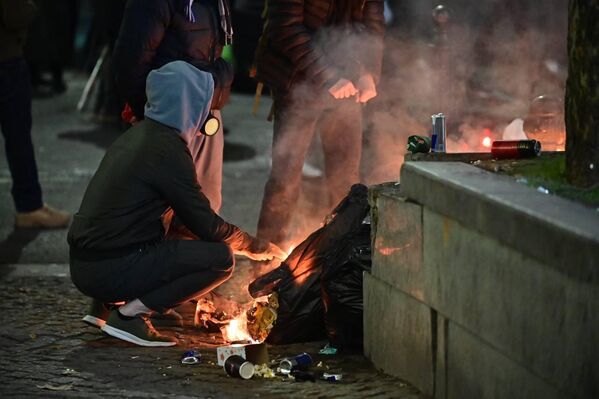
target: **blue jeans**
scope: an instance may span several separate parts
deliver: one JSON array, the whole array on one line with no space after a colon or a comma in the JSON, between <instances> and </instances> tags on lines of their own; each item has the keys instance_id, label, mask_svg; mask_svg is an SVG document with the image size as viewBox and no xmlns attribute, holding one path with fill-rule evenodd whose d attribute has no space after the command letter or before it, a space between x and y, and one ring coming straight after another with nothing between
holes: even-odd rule
<instances>
[{"instance_id":1,"label":"blue jeans","mask_svg":"<svg viewBox=\"0 0 599 399\"><path fill-rule=\"evenodd\" d=\"M43 204L41 189L39 182L31 135L32 122L31 109L31 88L28 67L23 58L0 62L0 129L4 137L6 155L13 182L12 193L17 212L28 212L41 208Z\"/></svg>"}]
</instances>

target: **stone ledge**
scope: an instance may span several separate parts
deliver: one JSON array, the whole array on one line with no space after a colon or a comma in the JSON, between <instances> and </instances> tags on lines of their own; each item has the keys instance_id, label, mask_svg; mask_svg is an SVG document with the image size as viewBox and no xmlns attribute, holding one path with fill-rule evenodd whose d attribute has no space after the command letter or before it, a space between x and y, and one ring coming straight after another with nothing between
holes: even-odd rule
<instances>
[{"instance_id":1,"label":"stone ledge","mask_svg":"<svg viewBox=\"0 0 599 399\"><path fill-rule=\"evenodd\" d=\"M401 172L401 195L417 202L497 240L547 264L570 277L597 284L599 279L599 213L574 202L540 193L531 188L514 182L511 178L496 175L466 164L453 162L405 162Z\"/></svg>"}]
</instances>

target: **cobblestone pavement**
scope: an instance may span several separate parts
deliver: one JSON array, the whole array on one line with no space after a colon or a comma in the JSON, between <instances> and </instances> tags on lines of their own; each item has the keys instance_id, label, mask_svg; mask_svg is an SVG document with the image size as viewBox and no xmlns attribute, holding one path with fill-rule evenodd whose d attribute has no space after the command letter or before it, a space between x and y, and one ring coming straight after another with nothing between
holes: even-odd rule
<instances>
[{"instance_id":1,"label":"cobblestone pavement","mask_svg":"<svg viewBox=\"0 0 599 399\"><path fill-rule=\"evenodd\" d=\"M180 345L172 348L144 348L113 339L79 321L87 306L87 298L78 292L67 277L39 276L5 276L0 282L0 395L4 398L43 397L108 397L131 398L143 397L258 398L419 398L417 391L398 379L380 373L361 355L344 354L333 356L316 356L316 362L321 361L330 371L343 373L343 379L340 383L315 382L294 382L283 378L242 380L229 378L216 363L215 347L220 343L220 336L201 334L191 326L166 332L179 337ZM316 354L323 342L269 347L270 359L305 352ZM184 349L198 346L203 356L203 364L190 366L179 364L179 358Z\"/></svg>"},{"instance_id":2,"label":"cobblestone pavement","mask_svg":"<svg viewBox=\"0 0 599 399\"><path fill-rule=\"evenodd\" d=\"M79 321L87 307L87 299L75 289L68 278L66 230L13 230L14 212L9 190L12 183L4 157L0 156L0 398L59 397L158 397L268 398L343 397L418 398L418 392L399 380L377 372L362 355L343 355L319 359L333 371L342 371L344 380L336 385L320 381L316 383L299 383L279 379L242 381L230 378L215 363L215 347L219 342L217 337L203 335L192 328L170 332L178 336L181 345L174 348L141 348L105 336L99 331ZM35 100L33 133L40 177L46 202L71 212L77 211L84 191L106 148L120 134L116 127L96 124L74 110L85 80L82 75L69 75L69 91L60 97ZM222 216L250 232L255 229L264 184L268 174L272 125L265 120L270 102L265 98L258 118L251 117L252 96L234 95L224 114L229 133L226 137ZM322 178L306 181L298 203L317 203L324 198ZM269 347L271 358L305 352L315 354L324 343ZM236 273L223 290L244 300L240 286L249 281L240 261ZM178 361L183 350L197 346L201 348L205 363L195 366L183 366ZM294 216L306 231L312 231L324 215L306 206L307 211Z\"/></svg>"}]
</instances>

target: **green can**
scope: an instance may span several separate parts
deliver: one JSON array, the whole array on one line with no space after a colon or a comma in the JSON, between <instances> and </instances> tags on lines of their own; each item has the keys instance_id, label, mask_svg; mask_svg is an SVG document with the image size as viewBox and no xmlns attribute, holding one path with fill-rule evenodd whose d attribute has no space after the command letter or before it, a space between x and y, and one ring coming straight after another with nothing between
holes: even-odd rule
<instances>
[{"instance_id":1,"label":"green can","mask_svg":"<svg viewBox=\"0 0 599 399\"><path fill-rule=\"evenodd\" d=\"M430 152L431 148L431 139L427 136L423 136L413 135L409 136L407 145L406 149L412 153L426 153Z\"/></svg>"}]
</instances>

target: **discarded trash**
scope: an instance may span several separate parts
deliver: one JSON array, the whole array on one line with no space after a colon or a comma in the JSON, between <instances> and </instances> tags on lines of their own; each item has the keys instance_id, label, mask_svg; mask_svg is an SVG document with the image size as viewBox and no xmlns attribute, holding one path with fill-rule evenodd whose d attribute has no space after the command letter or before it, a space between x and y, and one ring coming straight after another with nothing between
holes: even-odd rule
<instances>
[{"instance_id":1,"label":"discarded trash","mask_svg":"<svg viewBox=\"0 0 599 399\"><path fill-rule=\"evenodd\" d=\"M492 157L498 159L519 158L532 158L541 155L541 142L534 140L507 140L505 141L494 141L491 148Z\"/></svg>"},{"instance_id":2,"label":"discarded trash","mask_svg":"<svg viewBox=\"0 0 599 399\"><path fill-rule=\"evenodd\" d=\"M342 380L342 374L337 374L323 373L322 378L324 380L331 382L336 382Z\"/></svg>"},{"instance_id":3,"label":"discarded trash","mask_svg":"<svg viewBox=\"0 0 599 399\"><path fill-rule=\"evenodd\" d=\"M296 381L301 382L306 381L315 382L316 379L313 373L301 370L294 370L289 374L294 377Z\"/></svg>"},{"instance_id":4,"label":"discarded trash","mask_svg":"<svg viewBox=\"0 0 599 399\"><path fill-rule=\"evenodd\" d=\"M255 370L255 366L250 362L238 355L233 355L226 359L223 367L226 373L230 376L238 378L246 379L250 379L254 374Z\"/></svg>"},{"instance_id":5,"label":"discarded trash","mask_svg":"<svg viewBox=\"0 0 599 399\"><path fill-rule=\"evenodd\" d=\"M522 184L526 184L524 185L528 184L528 179L524 178L519 178L515 180L517 181L515 182Z\"/></svg>"},{"instance_id":6,"label":"discarded trash","mask_svg":"<svg viewBox=\"0 0 599 399\"><path fill-rule=\"evenodd\" d=\"M267 348L263 342L259 344L234 344L226 346L217 347L217 359L218 365L223 365L228 357L235 355L237 355L255 364L266 364L269 362L269 358Z\"/></svg>"},{"instance_id":7,"label":"discarded trash","mask_svg":"<svg viewBox=\"0 0 599 399\"><path fill-rule=\"evenodd\" d=\"M278 300L278 296L276 293L272 293L268 298L268 302L256 301L253 307L247 311L247 326L248 332L254 340L261 342L265 340L273 327L277 317L277 310L279 306Z\"/></svg>"},{"instance_id":8,"label":"discarded trash","mask_svg":"<svg viewBox=\"0 0 599 399\"><path fill-rule=\"evenodd\" d=\"M187 350L182 356L181 361L182 364L196 364L200 363L202 358L201 355L197 349Z\"/></svg>"},{"instance_id":9,"label":"discarded trash","mask_svg":"<svg viewBox=\"0 0 599 399\"><path fill-rule=\"evenodd\" d=\"M280 344L314 341L325 337L324 309L321 277L327 259L337 253L338 246L346 241L347 235L361 229L362 223L369 210L368 201L368 190L366 186L355 184L348 194L330 214L323 226L314 232L294 249L281 266L260 277L250 284L248 288L251 295L255 298L276 291L279 296L279 306L276 323L267 338L267 343Z\"/></svg>"},{"instance_id":10,"label":"discarded trash","mask_svg":"<svg viewBox=\"0 0 599 399\"><path fill-rule=\"evenodd\" d=\"M445 116L442 112L437 114L431 115L432 124L431 143L430 147L432 152L438 152L442 153L446 152L446 135Z\"/></svg>"},{"instance_id":11,"label":"discarded trash","mask_svg":"<svg viewBox=\"0 0 599 399\"><path fill-rule=\"evenodd\" d=\"M296 369L304 370L310 367L313 362L311 356L305 352L301 354L294 357L286 358L281 360L279 367L283 374L287 374Z\"/></svg>"},{"instance_id":12,"label":"discarded trash","mask_svg":"<svg viewBox=\"0 0 599 399\"><path fill-rule=\"evenodd\" d=\"M73 369L67 368L62 372L62 375L76 375L80 374L79 372Z\"/></svg>"},{"instance_id":13,"label":"discarded trash","mask_svg":"<svg viewBox=\"0 0 599 399\"><path fill-rule=\"evenodd\" d=\"M255 365L254 370L254 375L258 377L265 378L275 378L276 376L274 371L269 367L265 364L260 364L262 365Z\"/></svg>"},{"instance_id":14,"label":"discarded trash","mask_svg":"<svg viewBox=\"0 0 599 399\"><path fill-rule=\"evenodd\" d=\"M337 354L337 348L331 346L330 343L327 343L320 351L319 349L319 354L326 355L333 355Z\"/></svg>"},{"instance_id":15,"label":"discarded trash","mask_svg":"<svg viewBox=\"0 0 599 399\"><path fill-rule=\"evenodd\" d=\"M431 148L431 138L424 136L413 135L408 137L408 143L406 147L406 150L412 153L426 153L430 152Z\"/></svg>"},{"instance_id":16,"label":"discarded trash","mask_svg":"<svg viewBox=\"0 0 599 399\"><path fill-rule=\"evenodd\" d=\"M45 384L43 385L36 385L37 388L55 391L66 391L74 389L72 384L54 385L49 384Z\"/></svg>"},{"instance_id":17,"label":"discarded trash","mask_svg":"<svg viewBox=\"0 0 599 399\"><path fill-rule=\"evenodd\" d=\"M205 298L202 298L198 300L194 317L194 326L197 328L204 329L210 332L215 332L219 331L221 326L228 322L229 317L226 312L217 310L213 302Z\"/></svg>"},{"instance_id":18,"label":"discarded trash","mask_svg":"<svg viewBox=\"0 0 599 399\"><path fill-rule=\"evenodd\" d=\"M322 368L323 366L323 362L321 361L315 366L318 368Z\"/></svg>"},{"instance_id":19,"label":"discarded trash","mask_svg":"<svg viewBox=\"0 0 599 399\"><path fill-rule=\"evenodd\" d=\"M550 194L550 191L546 188L542 186L539 186L537 189L538 192L545 194Z\"/></svg>"}]
</instances>

